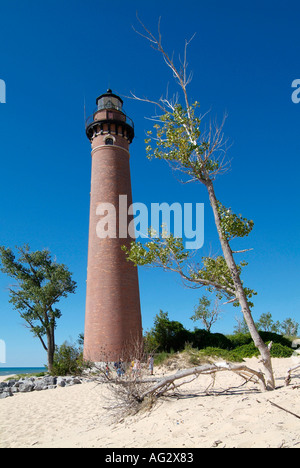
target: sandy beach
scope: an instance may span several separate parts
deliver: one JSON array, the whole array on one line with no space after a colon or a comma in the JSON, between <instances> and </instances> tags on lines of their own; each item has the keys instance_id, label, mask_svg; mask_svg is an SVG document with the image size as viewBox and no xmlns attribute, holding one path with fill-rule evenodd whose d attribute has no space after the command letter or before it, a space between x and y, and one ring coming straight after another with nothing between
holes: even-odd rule
<instances>
[{"instance_id":1,"label":"sandy beach","mask_svg":"<svg viewBox=\"0 0 300 468\"><path fill-rule=\"evenodd\" d=\"M213 391L209 396L203 393L211 381L211 376L203 376L180 388L180 396L162 399L149 411L117 420L103 407L108 403L109 391L107 384L97 385L91 382L69 387L30 393L17 394L12 397L0 400L0 448L90 448L94 447L113 448L202 448L217 447L256 448L281 447L300 448L300 419L293 415L271 404L271 402L293 413L300 415L300 372L296 373L289 388L284 386L284 377L288 368L296 363L291 359L272 359L278 388L275 392L260 393L256 385L249 383L241 387L242 378L225 371L217 375ZM245 360L249 367L259 369L259 361L255 358ZM230 392L221 392L233 386ZM163 371L155 368L156 374Z\"/></svg>"}]
</instances>

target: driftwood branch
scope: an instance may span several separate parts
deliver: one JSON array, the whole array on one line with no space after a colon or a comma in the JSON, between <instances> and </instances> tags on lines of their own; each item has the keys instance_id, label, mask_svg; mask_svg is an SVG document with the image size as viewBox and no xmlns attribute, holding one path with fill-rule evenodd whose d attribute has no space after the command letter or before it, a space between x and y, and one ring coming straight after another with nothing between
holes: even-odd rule
<instances>
[{"instance_id":1,"label":"driftwood branch","mask_svg":"<svg viewBox=\"0 0 300 468\"><path fill-rule=\"evenodd\" d=\"M285 380L285 385L288 386L290 384L291 380L291 375L295 370L300 369L300 363L298 363L298 364L288 369Z\"/></svg>"},{"instance_id":2,"label":"driftwood branch","mask_svg":"<svg viewBox=\"0 0 300 468\"><path fill-rule=\"evenodd\" d=\"M213 382L203 392L208 393L214 382L217 372L228 371L235 373L245 380L241 386L251 382L260 385L262 391L266 390L266 384L264 376L261 372L254 370L243 364L234 364L226 362L217 362L203 365L178 371L174 374L161 377L152 377L140 374L138 375L126 374L122 377L114 377L111 373L107 374L104 369L99 369L100 373L94 380L100 384L106 383L109 385L111 392L108 398L108 404L105 408L115 413L118 418L122 415L135 414L139 411L145 409L150 409L158 398L165 395L174 396L178 388L189 383L197 378L201 375L211 375Z\"/></svg>"},{"instance_id":3,"label":"driftwood branch","mask_svg":"<svg viewBox=\"0 0 300 468\"><path fill-rule=\"evenodd\" d=\"M292 415L299 419L300 419L300 416L280 406L276 404L269 400L267 400L271 405L286 412L287 413Z\"/></svg>"},{"instance_id":4,"label":"driftwood branch","mask_svg":"<svg viewBox=\"0 0 300 468\"><path fill-rule=\"evenodd\" d=\"M243 364L235 365L225 362L208 364L180 371L175 374L167 376L161 379L153 386L149 388L139 396L142 401L149 396L160 396L165 393L171 388L176 388L175 382L189 376L193 376L215 374L222 371L230 371L236 373L246 380L253 380L255 377L255 382L259 383L264 392L266 389L266 385L264 377L262 373L248 367Z\"/></svg>"}]
</instances>

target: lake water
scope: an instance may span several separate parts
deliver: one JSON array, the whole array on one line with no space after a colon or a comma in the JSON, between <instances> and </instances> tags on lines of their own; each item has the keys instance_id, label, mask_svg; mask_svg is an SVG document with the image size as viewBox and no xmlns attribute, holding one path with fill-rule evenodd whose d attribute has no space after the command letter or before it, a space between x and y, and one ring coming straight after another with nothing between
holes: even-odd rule
<instances>
[{"instance_id":1,"label":"lake water","mask_svg":"<svg viewBox=\"0 0 300 468\"><path fill-rule=\"evenodd\" d=\"M8 368L4 367L0 367L0 376L10 375L15 374L24 374L39 373L44 372L47 370L43 367L12 367Z\"/></svg>"}]
</instances>

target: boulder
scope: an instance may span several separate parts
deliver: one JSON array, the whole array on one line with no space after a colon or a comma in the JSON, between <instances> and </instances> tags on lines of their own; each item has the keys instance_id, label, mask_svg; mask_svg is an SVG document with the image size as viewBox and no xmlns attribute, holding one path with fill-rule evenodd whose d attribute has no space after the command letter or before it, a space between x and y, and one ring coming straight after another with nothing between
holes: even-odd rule
<instances>
[{"instance_id":1,"label":"boulder","mask_svg":"<svg viewBox=\"0 0 300 468\"><path fill-rule=\"evenodd\" d=\"M14 379L7 382L0 382L0 398L5 398L19 392L24 393L35 391L41 391L49 389L54 389L58 386L63 387L76 385L82 383L82 380L78 377L74 376L56 377L45 375L47 376L36 378L38 377L25 377L18 380Z\"/></svg>"},{"instance_id":2,"label":"boulder","mask_svg":"<svg viewBox=\"0 0 300 468\"><path fill-rule=\"evenodd\" d=\"M8 397L13 396L11 389L8 386L7 389L1 393L0 394L0 399L3 399Z\"/></svg>"},{"instance_id":3,"label":"boulder","mask_svg":"<svg viewBox=\"0 0 300 468\"><path fill-rule=\"evenodd\" d=\"M25 381L21 383L19 387L19 392L24 393L30 392L33 391L34 387L34 385L31 381L31 383Z\"/></svg>"},{"instance_id":4,"label":"boulder","mask_svg":"<svg viewBox=\"0 0 300 468\"><path fill-rule=\"evenodd\" d=\"M57 385L61 387L65 387L66 385L66 383L63 377L58 377L57 380Z\"/></svg>"}]
</instances>

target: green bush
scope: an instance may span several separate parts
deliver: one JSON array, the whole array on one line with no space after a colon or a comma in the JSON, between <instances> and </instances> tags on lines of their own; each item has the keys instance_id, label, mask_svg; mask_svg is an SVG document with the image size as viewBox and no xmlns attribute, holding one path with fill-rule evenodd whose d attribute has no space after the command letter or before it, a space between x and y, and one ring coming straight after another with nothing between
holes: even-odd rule
<instances>
[{"instance_id":1,"label":"green bush","mask_svg":"<svg viewBox=\"0 0 300 468\"><path fill-rule=\"evenodd\" d=\"M250 333L239 333L232 335L228 335L226 336L227 338L231 343L231 348L233 349L241 346L250 344L252 341L252 339Z\"/></svg>"},{"instance_id":2,"label":"green bush","mask_svg":"<svg viewBox=\"0 0 300 468\"><path fill-rule=\"evenodd\" d=\"M168 359L173 355L164 351L157 354L154 357L154 365L161 365Z\"/></svg>"},{"instance_id":3,"label":"green bush","mask_svg":"<svg viewBox=\"0 0 300 468\"><path fill-rule=\"evenodd\" d=\"M145 333L145 348L153 353L153 350L160 352L181 351L184 349L186 343L189 342L193 348L201 350L214 349L228 351L232 351L233 358L240 360L246 357L257 356L259 353L253 343L250 333L240 333L226 336L220 333L212 333L206 330L197 328L193 331L186 330L180 322L169 320L168 313L162 311L155 317L154 326L150 331ZM271 356L276 357L285 357L293 353L287 350L291 350L292 341L285 337L276 333L261 331L259 333L265 343L273 341L273 348L271 352ZM282 346L282 348L275 346L277 344ZM222 353L218 352L221 357Z\"/></svg>"},{"instance_id":4,"label":"green bush","mask_svg":"<svg viewBox=\"0 0 300 468\"><path fill-rule=\"evenodd\" d=\"M206 348L200 351L201 356L219 357L231 361L240 362L246 358L258 357L260 353L253 342L238 347L230 351L227 351L223 349L211 347ZM273 343L271 350L271 357L276 358L282 358L291 357L293 353L293 349L289 347L283 345L279 343Z\"/></svg>"},{"instance_id":5,"label":"green bush","mask_svg":"<svg viewBox=\"0 0 300 468\"><path fill-rule=\"evenodd\" d=\"M259 351L258 350L255 346L253 342L252 343L241 345L230 352L236 356L237 356L241 359L254 357L259 355Z\"/></svg>"},{"instance_id":6,"label":"green bush","mask_svg":"<svg viewBox=\"0 0 300 468\"><path fill-rule=\"evenodd\" d=\"M274 343L278 343L284 346L291 348L292 341L287 338L281 335L271 332L259 331L259 333L264 342L267 343L271 341ZM231 348L234 349L241 346L246 345L253 343L250 333L238 333L234 335L227 335L226 337L231 343Z\"/></svg>"},{"instance_id":7,"label":"green bush","mask_svg":"<svg viewBox=\"0 0 300 468\"><path fill-rule=\"evenodd\" d=\"M159 314L156 315L153 328L148 332L146 332L144 340L145 341L146 349L154 349L159 352L179 351L183 350L186 342L191 340L191 332L185 329L181 323L177 321L173 321L169 320L168 313L161 310Z\"/></svg>"},{"instance_id":8,"label":"green bush","mask_svg":"<svg viewBox=\"0 0 300 468\"><path fill-rule=\"evenodd\" d=\"M56 350L54 356L54 361L53 366L52 375L62 376L67 375L78 375L82 373L82 371L87 365L83 360L82 350L75 345L64 342L60 347L56 347Z\"/></svg>"},{"instance_id":9,"label":"green bush","mask_svg":"<svg viewBox=\"0 0 300 468\"><path fill-rule=\"evenodd\" d=\"M208 347L199 351L199 357L205 358L206 357L216 358L220 358L226 361L242 362L242 358L238 355L233 352L235 351L230 351L215 347Z\"/></svg>"},{"instance_id":10,"label":"green bush","mask_svg":"<svg viewBox=\"0 0 300 468\"><path fill-rule=\"evenodd\" d=\"M259 333L265 343L269 343L271 340L273 343L273 347L275 343L281 344L281 345L286 347L291 348L292 344L292 342L287 338L283 336L276 333L271 332L259 331Z\"/></svg>"},{"instance_id":11,"label":"green bush","mask_svg":"<svg viewBox=\"0 0 300 468\"><path fill-rule=\"evenodd\" d=\"M284 346L280 343L273 343L271 350L271 357L276 358L274 357L283 358L287 358L292 356L294 351L293 350L292 348L285 346Z\"/></svg>"},{"instance_id":12,"label":"green bush","mask_svg":"<svg viewBox=\"0 0 300 468\"><path fill-rule=\"evenodd\" d=\"M194 332L190 332L191 334L190 340L194 348L202 349L210 347L223 349L225 350L229 350L232 348L232 344L230 340L224 335L219 333L212 333L207 331L203 329L195 329Z\"/></svg>"}]
</instances>

